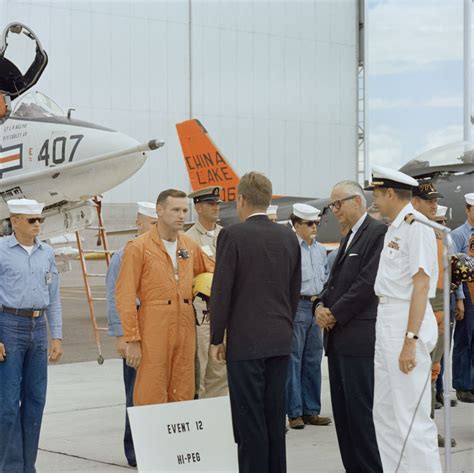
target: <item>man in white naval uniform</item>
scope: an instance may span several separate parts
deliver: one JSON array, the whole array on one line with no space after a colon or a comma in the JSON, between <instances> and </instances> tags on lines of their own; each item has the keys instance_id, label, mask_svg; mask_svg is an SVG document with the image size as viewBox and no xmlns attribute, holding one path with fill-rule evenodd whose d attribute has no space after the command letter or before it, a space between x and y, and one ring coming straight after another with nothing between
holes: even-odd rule
<instances>
[{"instance_id":1,"label":"man in white naval uniform","mask_svg":"<svg viewBox=\"0 0 474 473\"><path fill-rule=\"evenodd\" d=\"M438 335L436 321L428 299L435 296L438 270L435 231L419 222L414 221L414 217L427 220L422 214L416 211L410 203L412 191L419 184L416 180L400 172L379 166L373 166L372 184L366 189L373 191L375 204L383 216L389 218L392 222L386 234L374 288L379 300L376 328L374 402L373 414L377 440L384 473L437 473L442 471L438 451L436 426L430 417L431 399L431 362L430 353L436 344Z\"/></svg>"}]
</instances>

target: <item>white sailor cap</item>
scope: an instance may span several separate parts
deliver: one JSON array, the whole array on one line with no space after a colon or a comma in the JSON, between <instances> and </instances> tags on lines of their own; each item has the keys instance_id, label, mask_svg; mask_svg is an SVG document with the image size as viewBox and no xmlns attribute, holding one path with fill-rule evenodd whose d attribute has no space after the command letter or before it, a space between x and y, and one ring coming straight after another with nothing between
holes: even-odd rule
<instances>
[{"instance_id":1,"label":"white sailor cap","mask_svg":"<svg viewBox=\"0 0 474 473\"><path fill-rule=\"evenodd\" d=\"M268 215L277 215L278 207L278 205L271 205L267 207L266 214Z\"/></svg>"},{"instance_id":2,"label":"white sailor cap","mask_svg":"<svg viewBox=\"0 0 474 473\"><path fill-rule=\"evenodd\" d=\"M308 221L314 221L318 220L321 212L320 210L310 205L301 203L295 203L293 206L293 213L295 216Z\"/></svg>"},{"instance_id":3,"label":"white sailor cap","mask_svg":"<svg viewBox=\"0 0 474 473\"><path fill-rule=\"evenodd\" d=\"M437 207L436 214L436 218L445 218L447 213L448 208L447 206L439 205Z\"/></svg>"},{"instance_id":4,"label":"white sailor cap","mask_svg":"<svg viewBox=\"0 0 474 473\"><path fill-rule=\"evenodd\" d=\"M468 205L474 205L474 193L468 193L464 195L465 200Z\"/></svg>"},{"instance_id":5,"label":"white sailor cap","mask_svg":"<svg viewBox=\"0 0 474 473\"><path fill-rule=\"evenodd\" d=\"M419 186L418 181L404 173L385 167L377 165L372 165L372 182L364 189L371 191L377 188L391 188L412 190Z\"/></svg>"},{"instance_id":6,"label":"white sailor cap","mask_svg":"<svg viewBox=\"0 0 474 473\"><path fill-rule=\"evenodd\" d=\"M39 203L35 200L29 199L12 199L7 202L8 207L11 214L35 215L39 215L43 212L44 203Z\"/></svg>"},{"instance_id":7,"label":"white sailor cap","mask_svg":"<svg viewBox=\"0 0 474 473\"><path fill-rule=\"evenodd\" d=\"M138 213L145 216L153 218L157 218L156 208L156 204L148 202L137 202L138 209Z\"/></svg>"}]
</instances>

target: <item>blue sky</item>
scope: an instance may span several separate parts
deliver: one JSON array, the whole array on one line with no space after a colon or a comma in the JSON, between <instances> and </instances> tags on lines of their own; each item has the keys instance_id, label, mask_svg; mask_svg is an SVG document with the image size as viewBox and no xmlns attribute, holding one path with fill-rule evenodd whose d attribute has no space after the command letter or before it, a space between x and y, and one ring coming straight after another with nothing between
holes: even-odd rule
<instances>
[{"instance_id":1,"label":"blue sky","mask_svg":"<svg viewBox=\"0 0 474 473\"><path fill-rule=\"evenodd\" d=\"M431 148L462 139L463 63L462 29L463 25L463 0L369 0L368 79L369 158L371 162L398 167L418 154Z\"/></svg>"}]
</instances>

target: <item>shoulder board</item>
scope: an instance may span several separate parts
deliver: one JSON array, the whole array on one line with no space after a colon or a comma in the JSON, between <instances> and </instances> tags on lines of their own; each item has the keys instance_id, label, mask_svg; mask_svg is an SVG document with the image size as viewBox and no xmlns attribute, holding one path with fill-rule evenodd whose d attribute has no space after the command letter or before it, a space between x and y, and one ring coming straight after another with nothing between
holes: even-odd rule
<instances>
[{"instance_id":1,"label":"shoulder board","mask_svg":"<svg viewBox=\"0 0 474 473\"><path fill-rule=\"evenodd\" d=\"M404 217L404 221L410 225L415 221L415 217L411 212Z\"/></svg>"}]
</instances>

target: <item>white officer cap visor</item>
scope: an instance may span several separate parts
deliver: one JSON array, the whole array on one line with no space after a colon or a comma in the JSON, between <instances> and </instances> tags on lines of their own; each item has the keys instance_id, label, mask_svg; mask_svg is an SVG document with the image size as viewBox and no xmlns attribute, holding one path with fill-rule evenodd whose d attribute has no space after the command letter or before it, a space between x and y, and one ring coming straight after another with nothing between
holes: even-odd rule
<instances>
[{"instance_id":1,"label":"white officer cap visor","mask_svg":"<svg viewBox=\"0 0 474 473\"><path fill-rule=\"evenodd\" d=\"M383 166L373 165L372 168L372 182L364 189L371 191L377 188L389 188L413 190L415 188L419 185L418 181L404 173Z\"/></svg>"}]
</instances>

